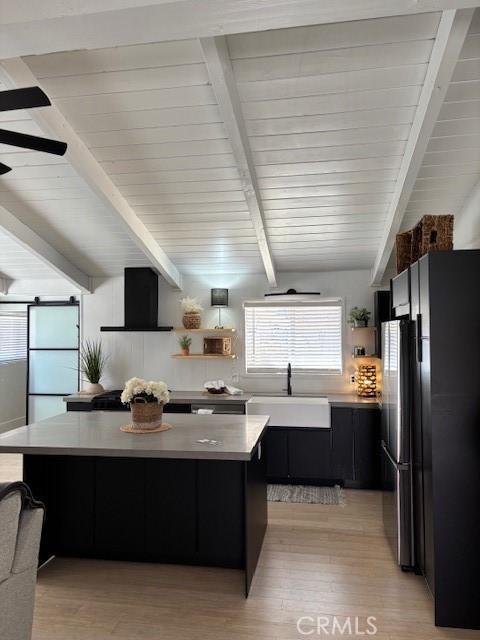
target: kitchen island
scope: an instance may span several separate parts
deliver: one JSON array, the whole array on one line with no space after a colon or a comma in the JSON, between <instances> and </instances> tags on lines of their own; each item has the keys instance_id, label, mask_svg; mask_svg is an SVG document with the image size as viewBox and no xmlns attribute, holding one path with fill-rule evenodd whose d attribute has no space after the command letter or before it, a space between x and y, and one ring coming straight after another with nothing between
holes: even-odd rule
<instances>
[{"instance_id":1,"label":"kitchen island","mask_svg":"<svg viewBox=\"0 0 480 640\"><path fill-rule=\"evenodd\" d=\"M247 596L263 542L267 521L266 467L262 446L269 416L185 415L181 414L165 417L173 428L165 432L139 435L121 432L119 428L128 421L128 413L113 411L70 412L0 435L0 453L21 453L24 457L24 478L37 498L46 503L47 513L41 548L42 561L54 555L123 560L174 563L236 568L245 571L245 591Z\"/></svg>"}]
</instances>

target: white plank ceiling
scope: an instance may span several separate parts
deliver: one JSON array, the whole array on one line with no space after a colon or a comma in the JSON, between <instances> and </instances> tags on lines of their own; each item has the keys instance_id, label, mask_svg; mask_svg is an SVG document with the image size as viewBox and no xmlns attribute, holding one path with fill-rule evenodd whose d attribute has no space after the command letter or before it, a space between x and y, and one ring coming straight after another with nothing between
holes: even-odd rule
<instances>
[{"instance_id":1,"label":"white plank ceiling","mask_svg":"<svg viewBox=\"0 0 480 640\"><path fill-rule=\"evenodd\" d=\"M402 228L407 229L413 227L423 215L449 213L458 214L471 190L480 178L480 12L477 8L450 84L432 136L429 143L415 186L405 213Z\"/></svg>"},{"instance_id":2,"label":"white plank ceiling","mask_svg":"<svg viewBox=\"0 0 480 640\"><path fill-rule=\"evenodd\" d=\"M46 279L50 280L59 279L60 277L55 271L46 265L38 258L25 248L6 234L0 228L0 278L6 278L7 280L40 279Z\"/></svg>"},{"instance_id":3,"label":"white plank ceiling","mask_svg":"<svg viewBox=\"0 0 480 640\"><path fill-rule=\"evenodd\" d=\"M277 271L369 268L373 265L439 24L439 12L228 36L227 42L259 187L266 229ZM181 273L262 273L263 267L240 176L197 39L28 57L24 59L42 86ZM64 159L1 146L2 161L15 168L0 180L0 203L33 228L80 269L91 276L120 273L124 267L149 264L118 221ZM479 175L480 105L480 29L476 20L465 46L407 211L408 224L427 209L434 212L459 204ZM32 133L41 133L26 112L0 114L7 128ZM6 271L0 254L0 272Z\"/></svg>"}]
</instances>

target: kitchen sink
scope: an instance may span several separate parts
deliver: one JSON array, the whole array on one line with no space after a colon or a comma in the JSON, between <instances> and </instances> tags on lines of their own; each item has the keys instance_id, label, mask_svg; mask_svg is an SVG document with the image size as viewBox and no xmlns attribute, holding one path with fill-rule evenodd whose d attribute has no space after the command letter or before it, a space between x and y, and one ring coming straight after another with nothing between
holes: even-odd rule
<instances>
[{"instance_id":1,"label":"kitchen sink","mask_svg":"<svg viewBox=\"0 0 480 640\"><path fill-rule=\"evenodd\" d=\"M270 415L269 426L325 428L329 429L331 425L331 413L328 397L273 396L253 396L246 404L246 411L247 415Z\"/></svg>"}]
</instances>

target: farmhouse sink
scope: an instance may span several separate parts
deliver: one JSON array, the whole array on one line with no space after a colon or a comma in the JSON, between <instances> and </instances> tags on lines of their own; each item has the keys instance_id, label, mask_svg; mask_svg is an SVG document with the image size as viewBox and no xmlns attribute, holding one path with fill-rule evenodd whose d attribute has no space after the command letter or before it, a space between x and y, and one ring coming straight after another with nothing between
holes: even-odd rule
<instances>
[{"instance_id":1,"label":"farmhouse sink","mask_svg":"<svg viewBox=\"0 0 480 640\"><path fill-rule=\"evenodd\" d=\"M246 404L246 411L247 415L270 415L269 426L324 428L328 429L331 425L331 418L330 405L327 397L263 396L253 396Z\"/></svg>"}]
</instances>

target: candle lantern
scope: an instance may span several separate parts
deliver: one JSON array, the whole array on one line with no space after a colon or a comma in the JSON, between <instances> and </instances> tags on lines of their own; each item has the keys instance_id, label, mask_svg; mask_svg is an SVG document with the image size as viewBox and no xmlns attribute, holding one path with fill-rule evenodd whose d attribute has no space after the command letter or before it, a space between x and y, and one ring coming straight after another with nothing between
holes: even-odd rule
<instances>
[{"instance_id":1,"label":"candle lantern","mask_svg":"<svg viewBox=\"0 0 480 640\"><path fill-rule=\"evenodd\" d=\"M377 383L376 364L361 364L358 369L356 378L357 386L357 395L363 397L376 397Z\"/></svg>"}]
</instances>

